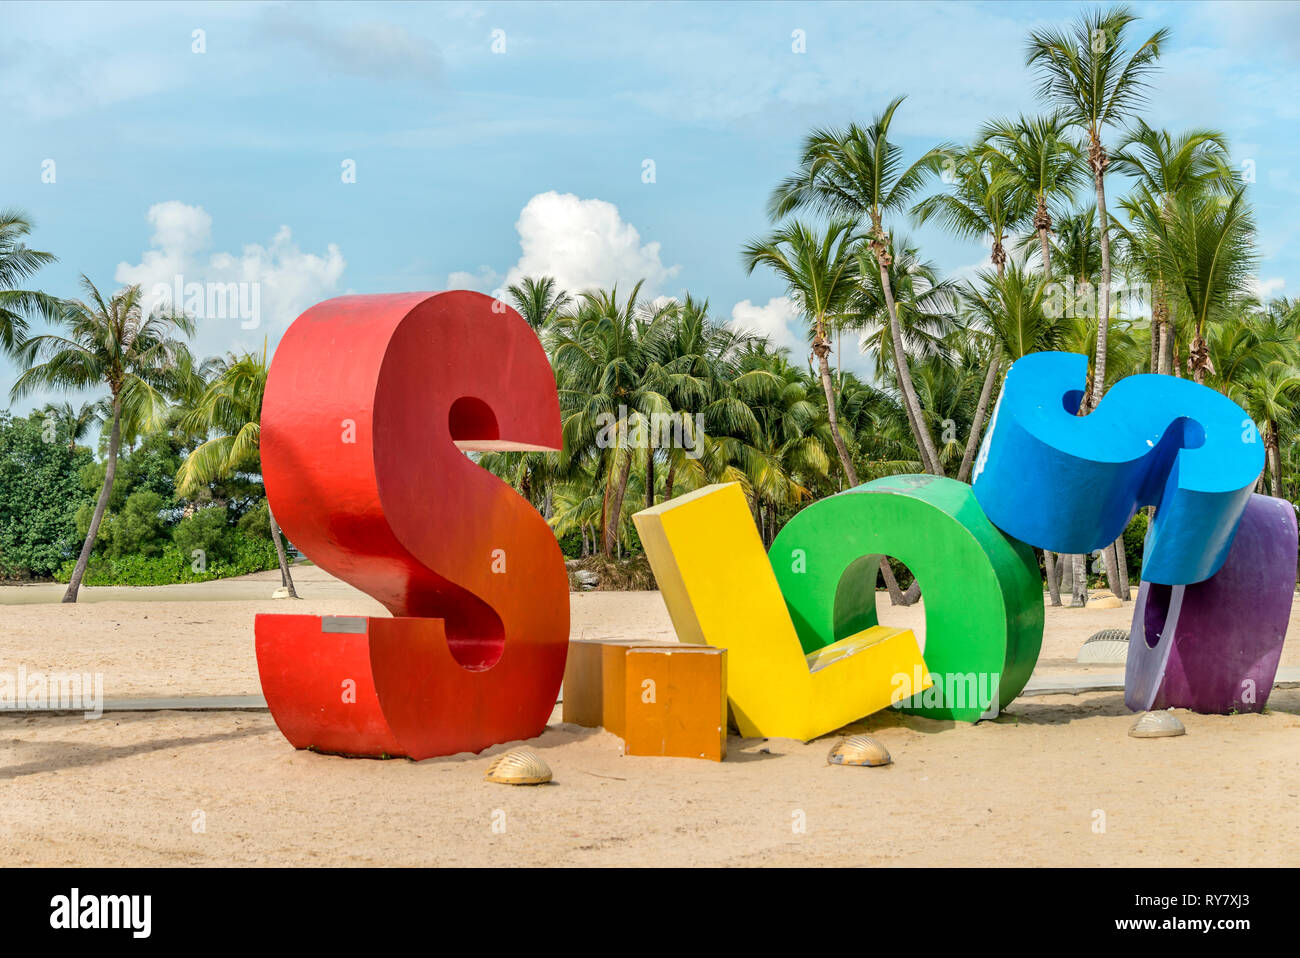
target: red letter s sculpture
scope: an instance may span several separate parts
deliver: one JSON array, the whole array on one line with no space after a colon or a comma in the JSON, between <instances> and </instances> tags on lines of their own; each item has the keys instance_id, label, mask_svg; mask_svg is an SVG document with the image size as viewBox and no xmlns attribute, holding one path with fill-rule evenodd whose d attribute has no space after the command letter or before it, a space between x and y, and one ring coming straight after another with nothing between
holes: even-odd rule
<instances>
[{"instance_id":1,"label":"red letter s sculpture","mask_svg":"<svg viewBox=\"0 0 1300 958\"><path fill-rule=\"evenodd\" d=\"M268 377L261 419L261 458L268 499L286 535L317 564L384 603L394 618L258 614L254 631L264 696L280 729L295 747L351 755L403 755L416 759L481 749L506 741L534 737L543 731L560 689L568 644L568 581L561 553L547 522L522 497L463 455L466 450L554 450L562 445L554 374L539 341L518 314L483 294L457 291L341 297L313 306L293 323L278 346Z\"/></svg>"}]
</instances>

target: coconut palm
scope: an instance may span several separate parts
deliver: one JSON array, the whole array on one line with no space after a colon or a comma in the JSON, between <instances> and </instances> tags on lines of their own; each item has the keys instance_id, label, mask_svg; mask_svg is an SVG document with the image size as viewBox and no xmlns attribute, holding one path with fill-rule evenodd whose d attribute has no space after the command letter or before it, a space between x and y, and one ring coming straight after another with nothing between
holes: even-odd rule
<instances>
[{"instance_id":1,"label":"coconut palm","mask_svg":"<svg viewBox=\"0 0 1300 958\"><path fill-rule=\"evenodd\" d=\"M1271 496L1284 498L1283 461L1282 445L1285 436L1294 436L1300 421L1300 368L1275 361L1245 373L1227 389L1228 396L1238 403L1254 422L1262 424Z\"/></svg>"},{"instance_id":2,"label":"coconut palm","mask_svg":"<svg viewBox=\"0 0 1300 958\"><path fill-rule=\"evenodd\" d=\"M84 402L74 408L71 402L47 403L43 410L48 421L62 425L66 431L68 438L69 451L75 451L77 442L85 438L104 417L106 410L105 404L101 401Z\"/></svg>"},{"instance_id":3,"label":"coconut palm","mask_svg":"<svg viewBox=\"0 0 1300 958\"><path fill-rule=\"evenodd\" d=\"M1139 262L1139 268L1152 282L1151 329L1152 371L1168 374L1173 364L1173 332L1176 327L1166 277L1161 267L1159 249L1173 205L1177 197L1207 190L1222 195L1232 190L1235 177L1229 165L1226 140L1221 132L1207 129L1192 130L1176 135L1153 128L1140 118L1131 128L1113 158L1113 168L1132 176L1140 188L1120 202L1136 229L1127 236Z\"/></svg>"},{"instance_id":4,"label":"coconut palm","mask_svg":"<svg viewBox=\"0 0 1300 958\"><path fill-rule=\"evenodd\" d=\"M27 340L18 351L23 370L11 390L12 398L26 395L40 388L79 390L103 386L108 389L110 431L104 479L85 540L62 601L75 603L114 482L124 418L152 429L165 423L169 394L176 386L176 370L188 361L188 350L178 333L187 338L193 334L194 322L184 314L142 313L140 286L128 286L106 299L84 274L80 282L90 302L71 300L61 303L56 319L63 332L38 335Z\"/></svg>"},{"instance_id":5,"label":"coconut palm","mask_svg":"<svg viewBox=\"0 0 1300 958\"><path fill-rule=\"evenodd\" d=\"M57 298L44 293L20 288L43 266L56 262L58 258L50 253L31 249L22 241L32 230L32 223L17 209L0 209L0 349L9 354L14 354L27 335L29 318L37 316L50 320L57 318L59 306Z\"/></svg>"},{"instance_id":6,"label":"coconut palm","mask_svg":"<svg viewBox=\"0 0 1300 958\"><path fill-rule=\"evenodd\" d=\"M1000 366L1003 360L1014 361L1031 352L1061 349L1072 323L1059 312L1048 308L1048 283L1046 274L1034 274L1013 260L1009 268L1001 275L991 271L982 272L974 282L968 283L962 294L967 314L974 324L988 331L993 343L994 358L989 362ZM1044 563L1051 601L1055 607L1061 604L1053 553L1044 550ZM1078 588L1084 588L1084 597L1079 599L1076 591L1076 604L1086 603L1086 586L1081 575ZM970 463L964 459L958 478L965 481ZM1078 564L1082 569L1083 561L1080 556ZM982 393L981 403L987 403ZM977 414L982 415L982 405Z\"/></svg>"},{"instance_id":7,"label":"coconut palm","mask_svg":"<svg viewBox=\"0 0 1300 958\"><path fill-rule=\"evenodd\" d=\"M240 472L260 472L260 421L268 371L265 347L261 355L247 353L204 365L214 373L206 387L179 420L179 428L185 433L203 438L182 464L176 475L177 495L192 496L200 487ZM276 548L282 583L290 598L298 598L290 570L281 533L268 501L268 512L271 535Z\"/></svg>"},{"instance_id":8,"label":"coconut palm","mask_svg":"<svg viewBox=\"0 0 1300 958\"><path fill-rule=\"evenodd\" d=\"M1110 314L1111 251L1104 179L1110 160L1103 139L1106 129L1125 122L1143 101L1147 82L1170 32L1160 28L1133 50L1125 44L1127 27L1138 18L1126 7L1121 6L1106 10L1099 9L1082 13L1069 30L1043 29L1030 32L1026 61L1039 75L1039 95L1050 102L1086 136L1088 166L1092 174L1096 198L1101 259L1098 332L1094 379L1084 398L1085 411L1095 407L1104 391Z\"/></svg>"},{"instance_id":9,"label":"coconut palm","mask_svg":"<svg viewBox=\"0 0 1300 958\"><path fill-rule=\"evenodd\" d=\"M1075 190L1085 178L1082 152L1068 137L1069 120L1062 112L1056 111L1045 115L1029 117L1023 115L1013 121L1005 118L995 119L985 124L979 134L979 142L984 150L994 153L1001 161L1001 167L1011 179L1013 188L1032 209L1032 227L1039 244L1040 260L1044 276L1051 282L1051 237L1053 226L1053 211L1059 211L1072 197Z\"/></svg>"},{"instance_id":10,"label":"coconut palm","mask_svg":"<svg viewBox=\"0 0 1300 958\"><path fill-rule=\"evenodd\" d=\"M929 177L939 171L947 155L945 146L933 148L909 166L904 166L902 148L889 140L890 124L904 97L894 99L866 128L853 124L843 130L821 129L813 131L804 142L799 169L776 187L769 202L769 214L778 219L803 208L833 215L854 217L865 232L875 259L892 332L895 366L905 407L927 473L941 474L940 458L932 436L927 431L906 360L902 352L903 339L889 276L892 243L886 217L908 211Z\"/></svg>"},{"instance_id":11,"label":"coconut palm","mask_svg":"<svg viewBox=\"0 0 1300 958\"><path fill-rule=\"evenodd\" d=\"M914 207L913 213L919 223L938 219L954 236L970 239L990 238L991 244L991 260L999 276L1004 274L1008 254L1004 244L1010 233L1028 224L1032 199L1031 194L1019 187L1019 180L1011 165L998 153L978 146L954 155L954 180L957 191L936 193L923 200ZM974 459L993 387L1000 372L1000 358L995 351L988 363L958 474L959 481L965 481Z\"/></svg>"},{"instance_id":12,"label":"coconut palm","mask_svg":"<svg viewBox=\"0 0 1300 958\"><path fill-rule=\"evenodd\" d=\"M1228 196L1194 195L1173 203L1165 250L1167 274L1173 277L1190 310L1193 335L1189 347L1188 368L1196 382L1202 383L1213 369L1204 332L1206 323L1230 315L1232 308L1247 296L1257 256L1253 243L1254 225L1243 184Z\"/></svg>"},{"instance_id":13,"label":"coconut palm","mask_svg":"<svg viewBox=\"0 0 1300 958\"><path fill-rule=\"evenodd\" d=\"M527 277L520 283L511 285L506 289L516 309L534 330L541 330L547 326L572 303L571 297L559 288L556 280L548 275L539 278Z\"/></svg>"},{"instance_id":14,"label":"coconut palm","mask_svg":"<svg viewBox=\"0 0 1300 958\"><path fill-rule=\"evenodd\" d=\"M827 357L831 349L827 334L832 320L842 315L857 284L857 260L854 249L860 238L855 232L853 220L838 216L830 222L823 234L819 235L813 227L796 220L780 227L767 238L750 242L742 251L743 263L750 274L759 265L770 266L783 281L804 312L813 356L816 360L827 403L831 432L841 465L850 487L859 483L849 450L839 426L833 382Z\"/></svg>"},{"instance_id":15,"label":"coconut palm","mask_svg":"<svg viewBox=\"0 0 1300 958\"><path fill-rule=\"evenodd\" d=\"M675 386L676 376L659 364L655 347L671 318L667 303L656 306L639 303L640 281L625 300L620 303L617 289L582 292L572 311L553 320L550 338L559 391L565 452L571 457L597 459L604 484L600 525L604 555L612 557L619 542L619 529L635 451L632 435L648 436L652 415L670 415L673 407L665 394Z\"/></svg>"}]
</instances>

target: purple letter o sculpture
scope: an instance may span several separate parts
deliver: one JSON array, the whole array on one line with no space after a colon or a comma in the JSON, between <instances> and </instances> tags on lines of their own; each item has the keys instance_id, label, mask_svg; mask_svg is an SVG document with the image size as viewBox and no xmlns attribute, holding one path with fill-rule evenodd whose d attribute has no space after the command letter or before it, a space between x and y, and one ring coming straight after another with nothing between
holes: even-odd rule
<instances>
[{"instance_id":1,"label":"purple letter o sculpture","mask_svg":"<svg viewBox=\"0 0 1300 958\"><path fill-rule=\"evenodd\" d=\"M1263 709L1272 688L1288 624L1296 580L1297 556L1297 522L1294 507L1285 500L1252 494L1224 564L1214 576L1197 584L1171 586L1142 582L1135 608L1126 669L1125 705L1136 712L1180 706L1201 713L1257 712Z\"/></svg>"}]
</instances>

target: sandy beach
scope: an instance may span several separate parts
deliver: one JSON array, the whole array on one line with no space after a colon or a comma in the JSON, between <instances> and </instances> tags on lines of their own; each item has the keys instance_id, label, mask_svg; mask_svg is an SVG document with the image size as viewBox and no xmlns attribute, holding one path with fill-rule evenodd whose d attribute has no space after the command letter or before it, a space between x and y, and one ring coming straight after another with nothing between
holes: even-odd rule
<instances>
[{"instance_id":1,"label":"sandy beach","mask_svg":"<svg viewBox=\"0 0 1300 958\"><path fill-rule=\"evenodd\" d=\"M1135 740L1125 734L1132 720L1120 692L1021 697L997 721L968 726L885 713L850 728L875 734L893 754L894 765L879 769L837 768L824 761L838 734L807 743L731 737L727 762L623 757L620 739L610 733L561 724L558 707L545 734L532 742L555 771L552 785L515 789L482 780L491 756L510 746L420 762L351 760L294 751L265 712L112 712L97 720L54 714L0 714L0 851L10 863L35 865L298 864L449 865L897 864L1008 865L1293 865L1300 861L1300 819L1279 813L1300 799L1300 688L1276 689L1263 715L1204 716L1178 711L1189 733L1177 739ZM302 602L272 601L275 573L199 585L135 589L86 589L77 606L60 605L58 585L0 589L6 623L0 642L3 667L104 673L106 698L178 695L252 695L259 691L251 628L255 612L385 614L375 601L312 567L297 569ZM571 636L673 639L671 624L657 592L573 594ZM1036 678L1114 673L1123 667L1075 665L1079 645L1096 630L1129 627L1129 606L1115 610L1050 608ZM881 621L921 629L923 610L892 608L881 594ZM1283 667L1300 664L1300 614L1294 610Z\"/></svg>"}]
</instances>

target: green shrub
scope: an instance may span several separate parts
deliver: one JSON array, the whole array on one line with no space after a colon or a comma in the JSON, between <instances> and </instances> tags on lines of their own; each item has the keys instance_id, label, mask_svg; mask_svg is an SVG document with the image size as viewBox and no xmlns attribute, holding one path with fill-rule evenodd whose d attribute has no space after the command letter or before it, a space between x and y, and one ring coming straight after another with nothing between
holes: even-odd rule
<instances>
[{"instance_id":1,"label":"green shrub","mask_svg":"<svg viewBox=\"0 0 1300 958\"><path fill-rule=\"evenodd\" d=\"M115 560L130 556L151 557L161 555L166 543L166 531L161 513L165 505L164 497L156 491L143 489L131 493L126 499L121 512L113 517L111 522L106 520L99 534L104 543L107 555Z\"/></svg>"},{"instance_id":2,"label":"green shrub","mask_svg":"<svg viewBox=\"0 0 1300 958\"><path fill-rule=\"evenodd\" d=\"M228 525L225 508L205 508L197 511L180 521L173 529L173 541L180 554L196 559L195 552L200 552L207 563L225 560L230 556L236 530Z\"/></svg>"},{"instance_id":3,"label":"green shrub","mask_svg":"<svg viewBox=\"0 0 1300 958\"><path fill-rule=\"evenodd\" d=\"M66 558L75 557L84 537L77 534L74 516L78 505L89 498L79 482L79 470L92 459L90 451L83 447L71 448L63 428L53 434L39 411L18 419L0 410L0 578L47 577L53 575Z\"/></svg>"},{"instance_id":4,"label":"green shrub","mask_svg":"<svg viewBox=\"0 0 1300 958\"><path fill-rule=\"evenodd\" d=\"M258 505L243 514L237 521L236 526L240 533L251 538L259 538L271 542L270 517L269 508L266 500L262 499Z\"/></svg>"},{"instance_id":5,"label":"green shrub","mask_svg":"<svg viewBox=\"0 0 1300 958\"><path fill-rule=\"evenodd\" d=\"M90 586L117 585L144 586L207 581L274 569L278 567L276 552L271 539L259 540L234 531L229 536L228 556L200 563L173 543L168 543L160 554L151 556L131 555L118 558L92 557L83 583ZM57 581L67 583L70 579L76 560L67 560L54 575Z\"/></svg>"},{"instance_id":6,"label":"green shrub","mask_svg":"<svg viewBox=\"0 0 1300 958\"><path fill-rule=\"evenodd\" d=\"M1141 564L1144 543L1148 527L1148 519L1145 510L1139 510L1127 527L1123 535L1128 574L1130 583L1136 585L1140 578Z\"/></svg>"}]
</instances>

